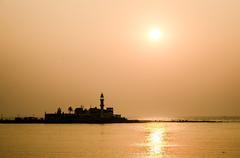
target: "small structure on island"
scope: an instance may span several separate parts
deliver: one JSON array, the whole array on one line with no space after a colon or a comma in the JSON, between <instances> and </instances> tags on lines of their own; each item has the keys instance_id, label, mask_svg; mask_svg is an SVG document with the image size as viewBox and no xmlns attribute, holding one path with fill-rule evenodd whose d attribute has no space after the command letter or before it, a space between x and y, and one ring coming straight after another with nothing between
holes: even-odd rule
<instances>
[{"instance_id":1,"label":"small structure on island","mask_svg":"<svg viewBox=\"0 0 240 158\"><path fill-rule=\"evenodd\" d=\"M121 122L125 122L128 120L120 115L118 115L114 114L114 110L113 107L109 107L105 108L104 101L104 97L103 93L101 93L100 98L100 108L98 108L96 107L87 109L82 106L78 107L73 110L71 106L68 109L69 113L66 113L62 112L61 108L58 108L56 113L45 113L45 123L110 123Z\"/></svg>"}]
</instances>

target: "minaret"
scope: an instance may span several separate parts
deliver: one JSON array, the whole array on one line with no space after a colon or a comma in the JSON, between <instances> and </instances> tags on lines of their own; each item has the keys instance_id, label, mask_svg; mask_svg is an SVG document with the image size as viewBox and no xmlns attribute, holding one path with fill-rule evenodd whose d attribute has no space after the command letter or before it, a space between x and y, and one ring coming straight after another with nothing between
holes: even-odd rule
<instances>
[{"instance_id":1,"label":"minaret","mask_svg":"<svg viewBox=\"0 0 240 158\"><path fill-rule=\"evenodd\" d=\"M102 92L100 98L100 103L101 111L103 111L104 107L104 96Z\"/></svg>"}]
</instances>

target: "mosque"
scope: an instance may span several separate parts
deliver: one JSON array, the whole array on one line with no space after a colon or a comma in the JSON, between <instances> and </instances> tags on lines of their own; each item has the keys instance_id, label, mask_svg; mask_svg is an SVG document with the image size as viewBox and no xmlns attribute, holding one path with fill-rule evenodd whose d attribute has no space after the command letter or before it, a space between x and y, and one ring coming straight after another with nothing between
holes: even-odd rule
<instances>
[{"instance_id":1,"label":"mosque","mask_svg":"<svg viewBox=\"0 0 240 158\"><path fill-rule=\"evenodd\" d=\"M45 117L44 119L45 123L108 123L123 122L127 122L127 120L125 117L121 117L121 115L115 114L114 113L113 107L106 107L105 109L104 101L104 97L103 93L101 93L100 98L100 108L98 108L96 107L87 109L82 106L74 109L74 111L71 106L68 109L68 113L66 113L62 112L61 108L58 108L56 113L45 113Z\"/></svg>"}]
</instances>

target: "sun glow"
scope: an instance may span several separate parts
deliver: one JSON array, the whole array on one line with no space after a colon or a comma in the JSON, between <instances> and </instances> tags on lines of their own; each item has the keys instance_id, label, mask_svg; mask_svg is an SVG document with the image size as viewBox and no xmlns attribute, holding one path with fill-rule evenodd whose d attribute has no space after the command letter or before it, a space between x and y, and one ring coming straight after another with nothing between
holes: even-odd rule
<instances>
[{"instance_id":1,"label":"sun glow","mask_svg":"<svg viewBox=\"0 0 240 158\"><path fill-rule=\"evenodd\" d=\"M152 144L159 144L157 143L162 142L162 131L159 130L158 132L157 130L153 132L153 134L152 132L150 136Z\"/></svg>"},{"instance_id":2,"label":"sun glow","mask_svg":"<svg viewBox=\"0 0 240 158\"><path fill-rule=\"evenodd\" d=\"M164 147L166 142L165 137L165 129L164 127L160 127L156 125L157 126L150 127L150 132L148 136L148 148L149 154L148 158L158 157L161 158L163 153Z\"/></svg>"},{"instance_id":3,"label":"sun glow","mask_svg":"<svg viewBox=\"0 0 240 158\"><path fill-rule=\"evenodd\" d=\"M162 145L163 141L163 131L161 130L157 130L153 131L150 135L151 149L151 150L153 153L158 154L161 152Z\"/></svg>"},{"instance_id":4,"label":"sun glow","mask_svg":"<svg viewBox=\"0 0 240 158\"><path fill-rule=\"evenodd\" d=\"M158 41L161 37L162 34L158 28L154 28L156 29L152 29L149 33L150 34L148 34L150 39L153 41Z\"/></svg>"}]
</instances>

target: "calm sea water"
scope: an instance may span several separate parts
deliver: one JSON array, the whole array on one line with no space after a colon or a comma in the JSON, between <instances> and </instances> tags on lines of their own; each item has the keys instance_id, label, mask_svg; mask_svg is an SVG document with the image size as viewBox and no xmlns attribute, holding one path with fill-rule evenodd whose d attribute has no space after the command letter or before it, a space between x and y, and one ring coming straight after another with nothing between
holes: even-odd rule
<instances>
[{"instance_id":1,"label":"calm sea water","mask_svg":"<svg viewBox=\"0 0 240 158\"><path fill-rule=\"evenodd\" d=\"M138 124L106 124L102 125L86 124L25 124L0 124L0 157L3 158L94 158L92 157L101 158L181 158L225 158L240 158L240 123L140 123Z\"/></svg>"}]
</instances>

